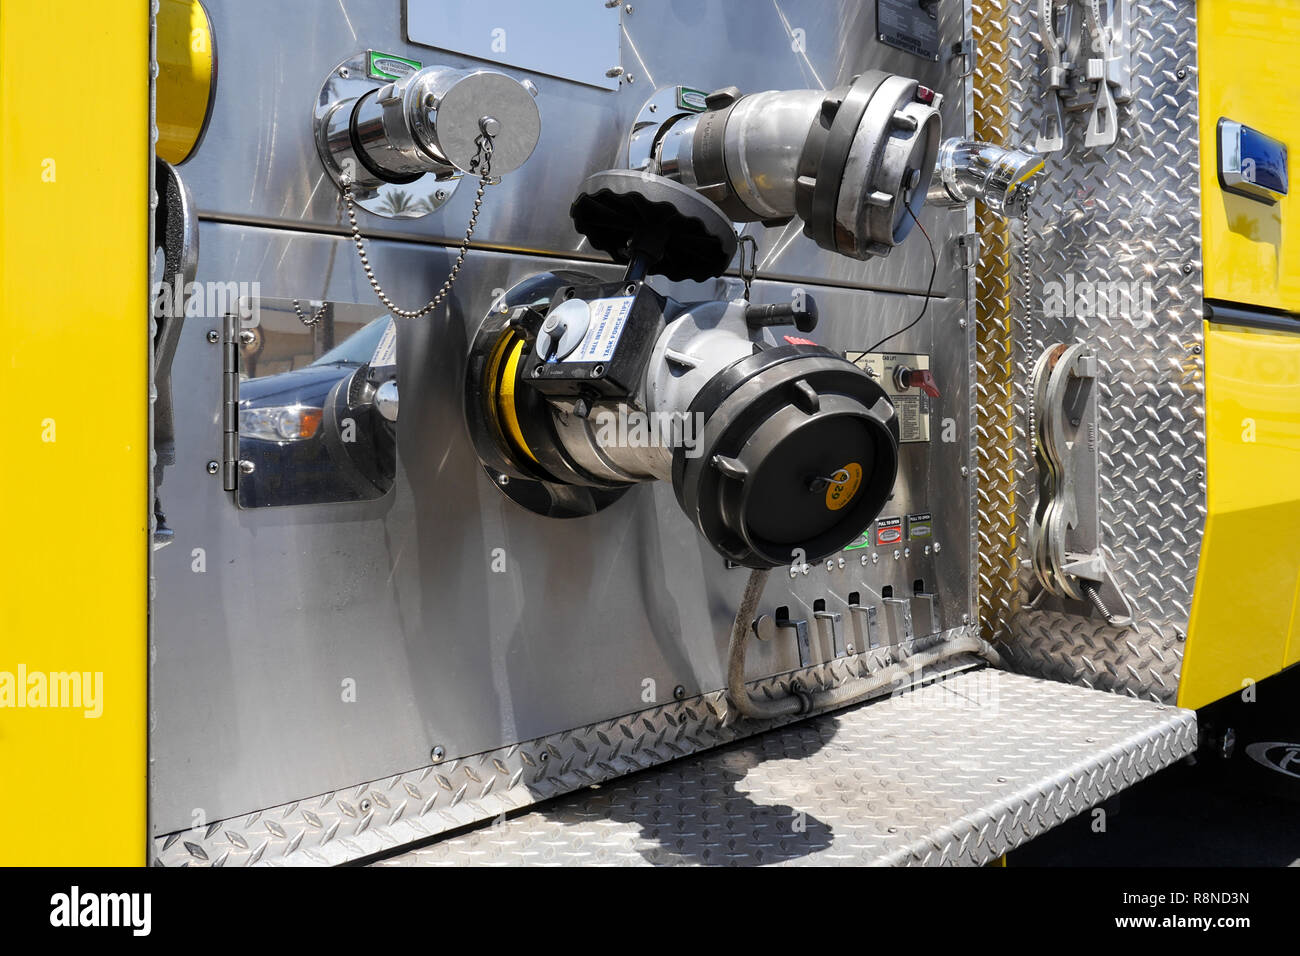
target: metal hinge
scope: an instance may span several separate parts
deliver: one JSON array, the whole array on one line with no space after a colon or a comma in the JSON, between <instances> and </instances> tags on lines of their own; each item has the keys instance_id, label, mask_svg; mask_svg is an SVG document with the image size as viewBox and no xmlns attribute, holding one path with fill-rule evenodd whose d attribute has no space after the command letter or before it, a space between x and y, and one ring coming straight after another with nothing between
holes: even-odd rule
<instances>
[{"instance_id":1,"label":"metal hinge","mask_svg":"<svg viewBox=\"0 0 1300 956\"><path fill-rule=\"evenodd\" d=\"M976 266L979 256L979 237L977 233L969 233L956 236L956 252L961 269L971 269Z\"/></svg>"},{"instance_id":2,"label":"metal hinge","mask_svg":"<svg viewBox=\"0 0 1300 956\"><path fill-rule=\"evenodd\" d=\"M224 491L236 491L238 486L239 464L238 405L239 371L239 318L237 313L228 313L223 317L220 343L222 358L222 403L221 408L222 442L221 473Z\"/></svg>"}]
</instances>

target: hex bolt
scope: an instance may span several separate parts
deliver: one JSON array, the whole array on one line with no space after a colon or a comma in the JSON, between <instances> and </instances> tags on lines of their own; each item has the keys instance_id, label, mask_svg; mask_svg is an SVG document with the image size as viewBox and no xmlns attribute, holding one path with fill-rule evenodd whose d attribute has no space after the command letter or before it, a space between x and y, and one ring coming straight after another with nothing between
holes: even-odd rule
<instances>
[{"instance_id":1,"label":"hex bolt","mask_svg":"<svg viewBox=\"0 0 1300 956\"><path fill-rule=\"evenodd\" d=\"M437 763L442 761L445 757L445 750L441 745L433 747L430 755L432 762Z\"/></svg>"},{"instance_id":2,"label":"hex bolt","mask_svg":"<svg viewBox=\"0 0 1300 956\"><path fill-rule=\"evenodd\" d=\"M207 472L211 475L216 475L220 469L220 463L214 460L210 460L207 464Z\"/></svg>"}]
</instances>

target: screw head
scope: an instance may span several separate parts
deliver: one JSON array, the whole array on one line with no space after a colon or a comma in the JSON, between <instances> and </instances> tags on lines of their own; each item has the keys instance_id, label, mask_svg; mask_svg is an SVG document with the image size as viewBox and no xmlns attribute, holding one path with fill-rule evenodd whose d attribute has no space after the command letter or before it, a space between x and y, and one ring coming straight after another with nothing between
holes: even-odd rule
<instances>
[{"instance_id":1,"label":"screw head","mask_svg":"<svg viewBox=\"0 0 1300 956\"><path fill-rule=\"evenodd\" d=\"M1186 275L1190 274L1193 270L1192 264L1186 262L1181 268L1182 273Z\"/></svg>"},{"instance_id":2,"label":"screw head","mask_svg":"<svg viewBox=\"0 0 1300 956\"><path fill-rule=\"evenodd\" d=\"M435 199L440 202L446 200L448 194L446 190L440 189L435 191Z\"/></svg>"},{"instance_id":3,"label":"screw head","mask_svg":"<svg viewBox=\"0 0 1300 956\"><path fill-rule=\"evenodd\" d=\"M501 127L500 122L494 116L486 115L479 119L479 126L482 132L489 136L495 136L499 134Z\"/></svg>"},{"instance_id":4,"label":"screw head","mask_svg":"<svg viewBox=\"0 0 1300 956\"><path fill-rule=\"evenodd\" d=\"M207 341L212 344L216 344L220 341L220 336L217 330L213 329L208 331L206 335Z\"/></svg>"},{"instance_id":5,"label":"screw head","mask_svg":"<svg viewBox=\"0 0 1300 956\"><path fill-rule=\"evenodd\" d=\"M941 548L940 543L936 542L933 545L933 550L936 554L940 552Z\"/></svg>"},{"instance_id":6,"label":"screw head","mask_svg":"<svg viewBox=\"0 0 1300 956\"><path fill-rule=\"evenodd\" d=\"M339 77L345 79L350 76L350 70L345 66L340 66L337 71Z\"/></svg>"},{"instance_id":7,"label":"screw head","mask_svg":"<svg viewBox=\"0 0 1300 956\"><path fill-rule=\"evenodd\" d=\"M1187 69L1181 68L1176 71L1176 77L1181 80L1187 76Z\"/></svg>"},{"instance_id":8,"label":"screw head","mask_svg":"<svg viewBox=\"0 0 1300 956\"><path fill-rule=\"evenodd\" d=\"M686 692L684 686L679 684L675 686L673 693L674 698L681 701L686 696Z\"/></svg>"},{"instance_id":9,"label":"screw head","mask_svg":"<svg viewBox=\"0 0 1300 956\"><path fill-rule=\"evenodd\" d=\"M437 763L442 761L445 757L445 750L441 745L433 747L430 755L432 762Z\"/></svg>"},{"instance_id":10,"label":"screw head","mask_svg":"<svg viewBox=\"0 0 1300 956\"><path fill-rule=\"evenodd\" d=\"M249 460L240 460L238 464L239 470L242 474L247 475L254 473L256 467L254 462Z\"/></svg>"},{"instance_id":11,"label":"screw head","mask_svg":"<svg viewBox=\"0 0 1300 956\"><path fill-rule=\"evenodd\" d=\"M213 475L217 474L220 469L220 463L214 460L212 460L207 463L207 470L208 474Z\"/></svg>"}]
</instances>

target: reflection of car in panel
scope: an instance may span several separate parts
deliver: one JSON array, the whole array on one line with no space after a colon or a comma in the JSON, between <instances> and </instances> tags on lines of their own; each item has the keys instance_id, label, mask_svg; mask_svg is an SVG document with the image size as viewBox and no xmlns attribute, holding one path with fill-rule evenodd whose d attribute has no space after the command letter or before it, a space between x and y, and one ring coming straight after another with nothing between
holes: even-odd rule
<instances>
[{"instance_id":1,"label":"reflection of car in panel","mask_svg":"<svg viewBox=\"0 0 1300 956\"><path fill-rule=\"evenodd\" d=\"M239 504L248 507L358 500L379 497L391 486L395 455L394 425L374 411L375 387L394 377L395 369L388 358L382 368L371 365L393 322L389 315L376 318L305 367L239 382L239 458L253 465L239 479Z\"/></svg>"}]
</instances>

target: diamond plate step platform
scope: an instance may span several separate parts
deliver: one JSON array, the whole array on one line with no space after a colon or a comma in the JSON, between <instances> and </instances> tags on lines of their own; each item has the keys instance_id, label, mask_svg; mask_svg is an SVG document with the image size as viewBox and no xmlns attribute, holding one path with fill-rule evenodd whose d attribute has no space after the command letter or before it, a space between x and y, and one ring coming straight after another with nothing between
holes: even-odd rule
<instances>
[{"instance_id":1,"label":"diamond plate step platform","mask_svg":"<svg viewBox=\"0 0 1300 956\"><path fill-rule=\"evenodd\" d=\"M862 865L982 865L1194 751L1197 736L1195 712L987 668L960 674L898 696L811 719L546 803L530 811L378 862L383 866L522 865Z\"/></svg>"}]
</instances>

